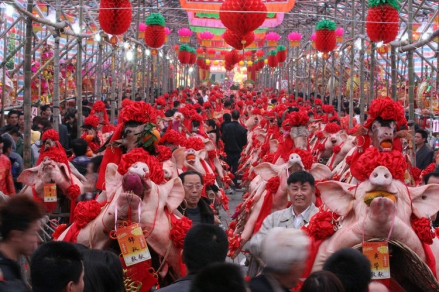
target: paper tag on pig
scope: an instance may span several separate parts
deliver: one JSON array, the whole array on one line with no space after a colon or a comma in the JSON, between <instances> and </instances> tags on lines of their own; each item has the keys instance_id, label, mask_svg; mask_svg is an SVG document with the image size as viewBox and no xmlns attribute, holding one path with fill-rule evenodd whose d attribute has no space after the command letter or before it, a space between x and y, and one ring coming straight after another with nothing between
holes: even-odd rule
<instances>
[{"instance_id":1,"label":"paper tag on pig","mask_svg":"<svg viewBox=\"0 0 439 292\"><path fill-rule=\"evenodd\" d=\"M53 202L57 202L57 197L56 184L52 183L47 183L45 184L44 185L44 202L46 203Z\"/></svg>"},{"instance_id":2,"label":"paper tag on pig","mask_svg":"<svg viewBox=\"0 0 439 292\"><path fill-rule=\"evenodd\" d=\"M130 266L150 259L151 257L150 253L147 246L141 227L138 223L134 223L129 226L118 228L116 232L117 238L126 266Z\"/></svg>"},{"instance_id":3,"label":"paper tag on pig","mask_svg":"<svg viewBox=\"0 0 439 292\"><path fill-rule=\"evenodd\" d=\"M390 278L390 270L389 255L388 246L387 242L363 242L362 247L363 254L368 258L371 264L371 271L372 279L386 279Z\"/></svg>"}]
</instances>

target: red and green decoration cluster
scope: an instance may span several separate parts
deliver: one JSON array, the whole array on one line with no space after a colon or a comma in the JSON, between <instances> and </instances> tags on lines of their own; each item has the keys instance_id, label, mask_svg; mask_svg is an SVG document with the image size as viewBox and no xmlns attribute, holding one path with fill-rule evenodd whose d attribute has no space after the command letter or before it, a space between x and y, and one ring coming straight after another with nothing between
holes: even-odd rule
<instances>
[{"instance_id":1,"label":"red and green decoration cluster","mask_svg":"<svg viewBox=\"0 0 439 292\"><path fill-rule=\"evenodd\" d=\"M278 66L278 61L279 63L277 56L277 51L275 50L270 50L268 53L268 59L267 57L268 62L268 66L272 68L274 68Z\"/></svg>"},{"instance_id":2,"label":"red and green decoration cluster","mask_svg":"<svg viewBox=\"0 0 439 292\"><path fill-rule=\"evenodd\" d=\"M132 6L129 0L101 0L99 8L99 22L102 30L108 34L115 35L120 35L126 32L130 26L132 18Z\"/></svg>"},{"instance_id":3,"label":"red and green decoration cluster","mask_svg":"<svg viewBox=\"0 0 439 292\"><path fill-rule=\"evenodd\" d=\"M400 7L397 0L369 0L368 6L368 10L366 20L366 30L367 34L371 41L376 42L383 42L384 44L388 43L392 41L397 37L399 28L399 12Z\"/></svg>"},{"instance_id":4,"label":"red and green decoration cluster","mask_svg":"<svg viewBox=\"0 0 439 292\"><path fill-rule=\"evenodd\" d=\"M334 50L336 46L336 37L335 33L336 27L336 23L333 21L328 19L324 19L316 23L316 29L315 46L318 51L323 53L327 53Z\"/></svg>"},{"instance_id":5,"label":"red and green decoration cluster","mask_svg":"<svg viewBox=\"0 0 439 292\"><path fill-rule=\"evenodd\" d=\"M286 60L287 55L286 52L286 47L282 45L278 45L280 46L277 46L276 53L277 59L279 63L279 66L283 66L282 65Z\"/></svg>"},{"instance_id":6,"label":"red and green decoration cluster","mask_svg":"<svg viewBox=\"0 0 439 292\"><path fill-rule=\"evenodd\" d=\"M165 42L166 35L165 32L165 18L159 13L151 13L146 19L145 23L147 26L145 32L145 44L149 46L150 48L155 49L160 48Z\"/></svg>"},{"instance_id":7,"label":"red and green decoration cluster","mask_svg":"<svg viewBox=\"0 0 439 292\"><path fill-rule=\"evenodd\" d=\"M254 35L253 31L263 24L266 18L267 8L261 0L225 0L220 7L219 17L222 23L227 29L224 34L224 38L227 43L236 49L240 50L251 45L254 39Z\"/></svg>"},{"instance_id":8,"label":"red and green decoration cluster","mask_svg":"<svg viewBox=\"0 0 439 292\"><path fill-rule=\"evenodd\" d=\"M183 44L179 46L178 53L178 58L181 64L191 64L189 65L195 64L195 63L197 59L197 53L195 49L186 44Z\"/></svg>"}]
</instances>

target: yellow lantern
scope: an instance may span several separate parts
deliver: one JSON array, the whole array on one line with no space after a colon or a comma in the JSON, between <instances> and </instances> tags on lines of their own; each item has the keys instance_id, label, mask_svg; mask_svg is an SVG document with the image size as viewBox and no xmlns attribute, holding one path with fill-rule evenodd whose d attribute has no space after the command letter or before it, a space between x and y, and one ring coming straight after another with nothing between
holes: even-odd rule
<instances>
[{"instance_id":1,"label":"yellow lantern","mask_svg":"<svg viewBox=\"0 0 439 292\"><path fill-rule=\"evenodd\" d=\"M207 60L205 61L207 65L210 65L211 61L209 59L205 59Z\"/></svg>"},{"instance_id":2,"label":"yellow lantern","mask_svg":"<svg viewBox=\"0 0 439 292\"><path fill-rule=\"evenodd\" d=\"M253 64L253 62L252 61L248 61L247 64L247 66L252 66Z\"/></svg>"},{"instance_id":3,"label":"yellow lantern","mask_svg":"<svg viewBox=\"0 0 439 292\"><path fill-rule=\"evenodd\" d=\"M265 59L264 62L266 64L268 64L268 59Z\"/></svg>"},{"instance_id":4,"label":"yellow lantern","mask_svg":"<svg viewBox=\"0 0 439 292\"><path fill-rule=\"evenodd\" d=\"M213 65L217 66L219 64L218 60L214 60L213 63Z\"/></svg>"},{"instance_id":5,"label":"yellow lantern","mask_svg":"<svg viewBox=\"0 0 439 292\"><path fill-rule=\"evenodd\" d=\"M238 65L239 63L239 66L244 66L245 62L244 64L244 61L239 61Z\"/></svg>"}]
</instances>

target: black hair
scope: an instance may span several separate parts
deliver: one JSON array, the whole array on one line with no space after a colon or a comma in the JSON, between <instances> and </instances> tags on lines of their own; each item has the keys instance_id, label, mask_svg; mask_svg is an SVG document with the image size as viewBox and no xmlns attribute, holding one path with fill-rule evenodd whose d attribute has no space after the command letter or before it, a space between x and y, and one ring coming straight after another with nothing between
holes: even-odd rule
<instances>
[{"instance_id":1,"label":"black hair","mask_svg":"<svg viewBox=\"0 0 439 292\"><path fill-rule=\"evenodd\" d=\"M17 116L18 119L19 112L16 110L11 110L10 112L9 110L7 117L8 115L8 119L9 118L14 114L18 115Z\"/></svg>"},{"instance_id":2,"label":"black hair","mask_svg":"<svg viewBox=\"0 0 439 292\"><path fill-rule=\"evenodd\" d=\"M237 110L233 110L231 115L232 119L237 120L239 119L240 115L239 111Z\"/></svg>"},{"instance_id":3,"label":"black hair","mask_svg":"<svg viewBox=\"0 0 439 292\"><path fill-rule=\"evenodd\" d=\"M96 156L92 158L91 157L90 163L94 164L92 168L94 173L99 173L100 166L102 162L103 156L104 155L99 155L97 156Z\"/></svg>"},{"instance_id":4,"label":"black hair","mask_svg":"<svg viewBox=\"0 0 439 292\"><path fill-rule=\"evenodd\" d=\"M202 110L201 108L197 108L195 109L198 114L199 114L203 111Z\"/></svg>"},{"instance_id":5,"label":"black hair","mask_svg":"<svg viewBox=\"0 0 439 292\"><path fill-rule=\"evenodd\" d=\"M202 175L198 172L193 170L189 170L185 172L184 172L179 175L180 180L181 178L182 183L184 183L184 179L186 175L198 175L200 177L201 183L201 184L205 183L203 182L203 178Z\"/></svg>"},{"instance_id":6,"label":"black hair","mask_svg":"<svg viewBox=\"0 0 439 292\"><path fill-rule=\"evenodd\" d=\"M308 111L308 117L314 116L314 114L311 110L309 113Z\"/></svg>"},{"instance_id":7,"label":"black hair","mask_svg":"<svg viewBox=\"0 0 439 292\"><path fill-rule=\"evenodd\" d=\"M180 102L178 101L174 101L173 104L174 108L180 106Z\"/></svg>"},{"instance_id":8,"label":"black hair","mask_svg":"<svg viewBox=\"0 0 439 292\"><path fill-rule=\"evenodd\" d=\"M39 219L43 217L43 210L41 205L32 199L25 196L12 196L0 209L0 232L3 241L9 240L9 235L12 230L25 231L29 228L32 223Z\"/></svg>"},{"instance_id":9,"label":"black hair","mask_svg":"<svg viewBox=\"0 0 439 292\"><path fill-rule=\"evenodd\" d=\"M434 171L432 172L431 172L424 176L424 184L428 184L429 179L433 176L434 177L439 178L439 172Z\"/></svg>"},{"instance_id":10,"label":"black hair","mask_svg":"<svg viewBox=\"0 0 439 292\"><path fill-rule=\"evenodd\" d=\"M215 263L208 266L198 273L194 279L191 284L190 292L203 292L207 291L212 292L221 292L225 291L230 292L247 292L246 287L242 273L239 266L235 264L229 263Z\"/></svg>"},{"instance_id":11,"label":"black hair","mask_svg":"<svg viewBox=\"0 0 439 292\"><path fill-rule=\"evenodd\" d=\"M46 130L52 128L52 123L48 120L50 119L45 118L41 118L38 122L39 125L40 123L43 127L43 130Z\"/></svg>"},{"instance_id":12,"label":"black hair","mask_svg":"<svg viewBox=\"0 0 439 292\"><path fill-rule=\"evenodd\" d=\"M228 100L227 99L224 103L224 107L228 107L231 106L231 102Z\"/></svg>"},{"instance_id":13,"label":"black hair","mask_svg":"<svg viewBox=\"0 0 439 292\"><path fill-rule=\"evenodd\" d=\"M109 251L94 249L90 249L83 252L84 272L84 292L125 292L123 273L123 269L119 257L115 254Z\"/></svg>"},{"instance_id":14,"label":"black hair","mask_svg":"<svg viewBox=\"0 0 439 292\"><path fill-rule=\"evenodd\" d=\"M331 272L322 270L320 271L314 272L307 277L300 291L303 292L345 292L343 285L339 279Z\"/></svg>"},{"instance_id":15,"label":"black hair","mask_svg":"<svg viewBox=\"0 0 439 292\"><path fill-rule=\"evenodd\" d=\"M277 100L275 99L271 99L271 104L276 104L277 102Z\"/></svg>"},{"instance_id":16,"label":"black hair","mask_svg":"<svg viewBox=\"0 0 439 292\"><path fill-rule=\"evenodd\" d=\"M12 137L12 135L16 135L20 137L21 137L21 133L19 133L19 131L17 127L10 127L8 131L8 132Z\"/></svg>"},{"instance_id":17,"label":"black hair","mask_svg":"<svg viewBox=\"0 0 439 292\"><path fill-rule=\"evenodd\" d=\"M3 154L7 152L8 149L12 147L12 143L10 139L4 139L3 142Z\"/></svg>"},{"instance_id":18,"label":"black hair","mask_svg":"<svg viewBox=\"0 0 439 292\"><path fill-rule=\"evenodd\" d=\"M303 98L304 96L303 92L298 92L297 96Z\"/></svg>"},{"instance_id":19,"label":"black hair","mask_svg":"<svg viewBox=\"0 0 439 292\"><path fill-rule=\"evenodd\" d=\"M421 134L421 135L423 139L427 139L428 138L428 134L427 131L426 131L422 129L419 129L414 132L417 133Z\"/></svg>"},{"instance_id":20,"label":"black hair","mask_svg":"<svg viewBox=\"0 0 439 292\"><path fill-rule=\"evenodd\" d=\"M75 113L71 112L67 112L67 114L65 116L65 120L67 120L71 118L74 118L75 120Z\"/></svg>"},{"instance_id":21,"label":"black hair","mask_svg":"<svg viewBox=\"0 0 439 292\"><path fill-rule=\"evenodd\" d=\"M307 182L308 182L313 189L315 186L315 180L314 178L309 172L301 170L298 170L289 175L288 179L287 180L287 185L289 185L293 183L299 182L303 184Z\"/></svg>"},{"instance_id":22,"label":"black hair","mask_svg":"<svg viewBox=\"0 0 439 292\"><path fill-rule=\"evenodd\" d=\"M201 223L194 226L188 231L184 240L183 249L183 258L190 273L196 273L205 267L209 264L217 262L224 262L226 258L228 249L228 240L225 231L219 227L211 224L205 224Z\"/></svg>"},{"instance_id":23,"label":"black hair","mask_svg":"<svg viewBox=\"0 0 439 292\"><path fill-rule=\"evenodd\" d=\"M360 108L356 107L354 109L354 113L357 115L361 114L360 113Z\"/></svg>"},{"instance_id":24,"label":"black hair","mask_svg":"<svg viewBox=\"0 0 439 292\"><path fill-rule=\"evenodd\" d=\"M50 105L41 105L40 108L41 111L46 111L49 107L50 109Z\"/></svg>"},{"instance_id":25,"label":"black hair","mask_svg":"<svg viewBox=\"0 0 439 292\"><path fill-rule=\"evenodd\" d=\"M229 113L225 113L224 115L223 113L223 120L226 121L230 122L231 120L231 115Z\"/></svg>"},{"instance_id":26,"label":"black hair","mask_svg":"<svg viewBox=\"0 0 439 292\"><path fill-rule=\"evenodd\" d=\"M172 117L174 113L174 111L169 109L169 111L168 109L165 113L165 117Z\"/></svg>"},{"instance_id":27,"label":"black hair","mask_svg":"<svg viewBox=\"0 0 439 292\"><path fill-rule=\"evenodd\" d=\"M4 141L3 137L0 135L0 143L3 143Z\"/></svg>"},{"instance_id":28,"label":"black hair","mask_svg":"<svg viewBox=\"0 0 439 292\"><path fill-rule=\"evenodd\" d=\"M329 271L335 274L340 280L345 288L345 292L368 292L368 286L371 280L370 262L362 253L355 249L349 248L343 248L331 255L326 261L323 266L323 270Z\"/></svg>"},{"instance_id":29,"label":"black hair","mask_svg":"<svg viewBox=\"0 0 439 292\"><path fill-rule=\"evenodd\" d=\"M72 140L71 144L74 155L77 157L86 155L87 151L88 144L87 143L84 139L80 138L79 138Z\"/></svg>"},{"instance_id":30,"label":"black hair","mask_svg":"<svg viewBox=\"0 0 439 292\"><path fill-rule=\"evenodd\" d=\"M82 256L74 245L67 242L57 241L53 241L41 245L32 255L30 267L31 271L31 279L33 290L33 292L62 292L70 282L78 284L83 270Z\"/></svg>"}]
</instances>

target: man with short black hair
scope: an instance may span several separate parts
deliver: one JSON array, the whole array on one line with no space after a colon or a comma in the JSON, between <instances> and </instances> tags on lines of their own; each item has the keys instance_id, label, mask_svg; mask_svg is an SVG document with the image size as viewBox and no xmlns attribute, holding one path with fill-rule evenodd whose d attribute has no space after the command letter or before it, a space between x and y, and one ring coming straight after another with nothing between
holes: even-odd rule
<instances>
[{"instance_id":1,"label":"man with short black hair","mask_svg":"<svg viewBox=\"0 0 439 292\"><path fill-rule=\"evenodd\" d=\"M367 292L369 283L371 282L371 266L369 260L362 253L355 249L351 248L343 248L331 255L325 262L323 266L323 270L329 271L335 274L340 280L345 288L345 292Z\"/></svg>"},{"instance_id":2,"label":"man with short black hair","mask_svg":"<svg viewBox=\"0 0 439 292\"><path fill-rule=\"evenodd\" d=\"M66 242L58 241L54 241L43 244L36 250L32 256L30 268L31 270L31 277L33 292L82 292L84 288L84 283L83 279L84 275L84 268L81 254L73 244Z\"/></svg>"},{"instance_id":3,"label":"man with short black hair","mask_svg":"<svg viewBox=\"0 0 439 292\"><path fill-rule=\"evenodd\" d=\"M18 261L21 256L30 256L36 248L39 241L38 233L40 229L40 219L43 217L42 208L37 202L25 196L15 196L8 200L4 206L0 209L0 234L2 238L0 242L0 291L5 292L15 292L30 291L30 290L24 279Z\"/></svg>"},{"instance_id":4,"label":"man with short black hair","mask_svg":"<svg viewBox=\"0 0 439 292\"><path fill-rule=\"evenodd\" d=\"M235 176L233 180L236 187L237 185L237 179L236 172L238 167L238 163L241 156L242 149L247 143L247 130L238 122L240 115L239 110L233 110L231 115L232 117L232 122L225 124L222 130L221 140L224 142L224 149L227 155L226 159L226 163L230 166L230 172Z\"/></svg>"},{"instance_id":5,"label":"man with short black hair","mask_svg":"<svg viewBox=\"0 0 439 292\"><path fill-rule=\"evenodd\" d=\"M178 280L167 287L157 290L161 292L189 292L191 284L197 273L210 264L225 262L228 250L228 241L226 233L220 227L210 224L199 224L192 227L187 233L183 243L182 260L186 265L188 271L188 275Z\"/></svg>"},{"instance_id":6,"label":"man with short black hair","mask_svg":"<svg viewBox=\"0 0 439 292\"><path fill-rule=\"evenodd\" d=\"M3 133L8 130L12 128L18 128L18 111L14 110L12 110L8 112L7 119L7 125L6 125L1 128L0 129L0 133Z\"/></svg>"},{"instance_id":7,"label":"man with short black hair","mask_svg":"<svg viewBox=\"0 0 439 292\"><path fill-rule=\"evenodd\" d=\"M312 175L305 171L300 170L290 174L287 180L289 197L290 197L291 205L289 208L272 213L265 218L260 229L252 238L250 242L250 251L253 256L261 257L261 245L269 230L275 227L281 227L298 229L307 224L312 216L317 213L318 209L313 202L315 195L315 181Z\"/></svg>"},{"instance_id":8,"label":"man with short black hair","mask_svg":"<svg viewBox=\"0 0 439 292\"><path fill-rule=\"evenodd\" d=\"M83 139L82 138L78 138L74 140L73 140L71 144L72 144L72 152L73 150L74 157L71 162L80 173L85 176L87 172L87 166L90 161L90 158L86 156L88 146L87 142Z\"/></svg>"},{"instance_id":9,"label":"man with short black hair","mask_svg":"<svg viewBox=\"0 0 439 292\"><path fill-rule=\"evenodd\" d=\"M418 129L420 130L416 130L415 137L414 137L416 149L416 167L420 169L420 170L424 170L429 165L433 162L433 160L434 152L426 145L426 141L428 137L428 133L424 130L422 129Z\"/></svg>"}]
</instances>

